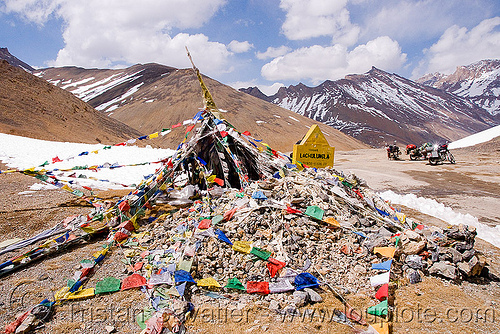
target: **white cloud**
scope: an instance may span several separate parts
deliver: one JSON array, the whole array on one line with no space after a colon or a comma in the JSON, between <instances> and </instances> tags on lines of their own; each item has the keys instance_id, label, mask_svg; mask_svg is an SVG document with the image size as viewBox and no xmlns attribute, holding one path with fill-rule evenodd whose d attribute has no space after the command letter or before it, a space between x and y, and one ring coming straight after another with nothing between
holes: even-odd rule
<instances>
[{"instance_id":1,"label":"white cloud","mask_svg":"<svg viewBox=\"0 0 500 334\"><path fill-rule=\"evenodd\" d=\"M314 84L318 84L326 79L335 80L343 77L348 74L361 73L368 71L373 65L384 70L393 70L398 69L406 62L406 54L402 52L398 43L386 36L382 36L358 46L350 52L345 46L338 44L326 47L316 45L299 49L285 55L276 58L263 66L261 72L262 76L269 80L296 80L309 79Z\"/></svg>"},{"instance_id":2,"label":"white cloud","mask_svg":"<svg viewBox=\"0 0 500 334\"><path fill-rule=\"evenodd\" d=\"M234 40L230 42L228 46L229 50L230 50L235 53L243 53L247 52L254 47L253 44L252 44L247 41L241 42Z\"/></svg>"},{"instance_id":3,"label":"white cloud","mask_svg":"<svg viewBox=\"0 0 500 334\"><path fill-rule=\"evenodd\" d=\"M470 30L464 27L460 27L456 25L452 26L445 31L438 41L429 48L424 50L425 56L417 68L413 71L413 76L417 77L427 73L440 72L446 74L452 73L459 65L467 65L480 60L490 58L500 58L500 17L493 18L484 20Z\"/></svg>"},{"instance_id":4,"label":"white cloud","mask_svg":"<svg viewBox=\"0 0 500 334\"><path fill-rule=\"evenodd\" d=\"M257 58L262 60L266 59L275 58L284 55L292 50L290 48L286 46L281 46L276 48L274 47L268 47L266 51L261 53L262 52L257 52L256 55Z\"/></svg>"},{"instance_id":5,"label":"white cloud","mask_svg":"<svg viewBox=\"0 0 500 334\"><path fill-rule=\"evenodd\" d=\"M332 36L334 43L349 45L354 44L357 40L360 30L358 27L350 22L350 15L347 9L347 0L338 0L334 1L328 0L281 0L280 6L286 13L286 19L282 26L282 31L287 38L293 40L303 40L315 37L326 36Z\"/></svg>"},{"instance_id":6,"label":"white cloud","mask_svg":"<svg viewBox=\"0 0 500 334\"><path fill-rule=\"evenodd\" d=\"M190 67L184 47L188 46L197 64L206 74L216 73L227 68L227 60L231 54L224 44L210 41L204 34L189 35L184 33L172 34L173 29L198 28L207 22L228 0L145 0L141 1L131 0L88 0L84 1L64 0L6 0L6 10L17 12L23 17L42 25L53 14L63 19L63 38L66 46L60 50L56 59L49 64L55 66L74 65L88 67L109 67L118 64L129 64L153 61L177 67Z\"/></svg>"},{"instance_id":7,"label":"white cloud","mask_svg":"<svg viewBox=\"0 0 500 334\"><path fill-rule=\"evenodd\" d=\"M237 90L241 88L257 87L261 92L268 96L271 96L275 94L279 89L280 88L286 86L282 83L276 82L271 85L267 85L257 84L257 79L252 79L254 80L246 81L241 81L235 82L230 84L230 86Z\"/></svg>"}]
</instances>

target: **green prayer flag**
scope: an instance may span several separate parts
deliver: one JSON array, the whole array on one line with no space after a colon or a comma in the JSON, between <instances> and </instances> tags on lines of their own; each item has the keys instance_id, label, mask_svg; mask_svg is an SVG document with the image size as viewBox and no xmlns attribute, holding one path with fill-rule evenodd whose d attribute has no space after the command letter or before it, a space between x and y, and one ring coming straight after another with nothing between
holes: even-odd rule
<instances>
[{"instance_id":1,"label":"green prayer flag","mask_svg":"<svg viewBox=\"0 0 500 334\"><path fill-rule=\"evenodd\" d=\"M71 288L76 282L74 279L68 279L67 282L67 287Z\"/></svg>"},{"instance_id":2,"label":"green prayer flag","mask_svg":"<svg viewBox=\"0 0 500 334\"><path fill-rule=\"evenodd\" d=\"M267 261L271 254L271 253L262 249L256 247L252 247L250 253L262 259Z\"/></svg>"},{"instance_id":3,"label":"green prayer flag","mask_svg":"<svg viewBox=\"0 0 500 334\"><path fill-rule=\"evenodd\" d=\"M136 317L136 321L139 326L142 330L146 329L146 325L145 322L151 318L154 314L155 312L155 310L151 308L145 307L142 313L141 311Z\"/></svg>"},{"instance_id":4,"label":"green prayer flag","mask_svg":"<svg viewBox=\"0 0 500 334\"><path fill-rule=\"evenodd\" d=\"M217 215L213 217L212 218L212 225L215 225L220 222L224 219L222 215Z\"/></svg>"},{"instance_id":5,"label":"green prayer flag","mask_svg":"<svg viewBox=\"0 0 500 334\"><path fill-rule=\"evenodd\" d=\"M119 279L112 277L107 277L102 280L97 282L95 288L95 294L99 294L103 293L114 292L119 291L121 286L121 282Z\"/></svg>"},{"instance_id":6,"label":"green prayer flag","mask_svg":"<svg viewBox=\"0 0 500 334\"><path fill-rule=\"evenodd\" d=\"M47 162L46 160L44 163L39 166L39 167L43 167L49 164L48 160Z\"/></svg>"},{"instance_id":7,"label":"green prayer flag","mask_svg":"<svg viewBox=\"0 0 500 334\"><path fill-rule=\"evenodd\" d=\"M235 277L230 279L225 287L225 288L236 289L246 291L246 287L244 286L243 285L239 279Z\"/></svg>"},{"instance_id":8,"label":"green prayer flag","mask_svg":"<svg viewBox=\"0 0 500 334\"><path fill-rule=\"evenodd\" d=\"M379 316L386 316L388 312L388 306L387 299L374 306L368 308L367 313L368 311L368 314Z\"/></svg>"},{"instance_id":9,"label":"green prayer flag","mask_svg":"<svg viewBox=\"0 0 500 334\"><path fill-rule=\"evenodd\" d=\"M323 219L324 211L325 210L323 210L317 206L308 206L306 210L305 214L316 219L321 220Z\"/></svg>"},{"instance_id":10,"label":"green prayer flag","mask_svg":"<svg viewBox=\"0 0 500 334\"><path fill-rule=\"evenodd\" d=\"M105 149L109 149L112 147L110 146L106 146L102 149L107 150Z\"/></svg>"}]
</instances>

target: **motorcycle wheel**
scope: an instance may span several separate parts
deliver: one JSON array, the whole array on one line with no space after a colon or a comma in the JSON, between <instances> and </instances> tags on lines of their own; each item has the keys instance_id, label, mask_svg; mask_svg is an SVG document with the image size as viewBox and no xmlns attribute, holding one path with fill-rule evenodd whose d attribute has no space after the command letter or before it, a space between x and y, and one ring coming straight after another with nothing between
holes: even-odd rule
<instances>
[{"instance_id":1,"label":"motorcycle wheel","mask_svg":"<svg viewBox=\"0 0 500 334\"><path fill-rule=\"evenodd\" d=\"M414 155L410 154L410 160L414 161L415 160L418 158Z\"/></svg>"},{"instance_id":2,"label":"motorcycle wheel","mask_svg":"<svg viewBox=\"0 0 500 334\"><path fill-rule=\"evenodd\" d=\"M448 160L449 160L451 164L455 164L456 162L454 157L451 152L448 152Z\"/></svg>"},{"instance_id":3,"label":"motorcycle wheel","mask_svg":"<svg viewBox=\"0 0 500 334\"><path fill-rule=\"evenodd\" d=\"M429 158L429 163L432 165L437 165L440 160L439 158Z\"/></svg>"}]
</instances>

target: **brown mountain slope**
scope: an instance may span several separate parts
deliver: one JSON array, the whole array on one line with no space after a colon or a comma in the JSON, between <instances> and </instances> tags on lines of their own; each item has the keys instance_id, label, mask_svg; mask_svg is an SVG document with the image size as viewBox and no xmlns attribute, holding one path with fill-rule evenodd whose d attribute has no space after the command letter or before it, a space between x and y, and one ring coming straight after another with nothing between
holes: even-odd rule
<instances>
[{"instance_id":1,"label":"brown mountain slope","mask_svg":"<svg viewBox=\"0 0 500 334\"><path fill-rule=\"evenodd\" d=\"M43 69L35 74L59 87L66 89L96 108L107 112L110 116L127 124L145 134L152 133L191 118L203 107L203 103L200 85L192 69L177 69L157 64L141 64L120 70L104 70L69 67ZM210 78L204 77L205 82L219 108L224 110L223 116L241 132L248 131L255 137L263 140L272 147L284 152L291 151L294 143L301 139L312 124L319 124L330 144L338 150L349 150L368 147L365 144L330 127L234 89ZM184 136L184 127L179 127L165 137L157 139L152 143L165 147L175 148Z\"/></svg>"},{"instance_id":2,"label":"brown mountain slope","mask_svg":"<svg viewBox=\"0 0 500 334\"><path fill-rule=\"evenodd\" d=\"M56 87L43 80L9 64L4 60L0 60L0 132L39 139L48 140L93 143L99 142L112 144L141 134L138 131L96 110L70 93Z\"/></svg>"}]
</instances>

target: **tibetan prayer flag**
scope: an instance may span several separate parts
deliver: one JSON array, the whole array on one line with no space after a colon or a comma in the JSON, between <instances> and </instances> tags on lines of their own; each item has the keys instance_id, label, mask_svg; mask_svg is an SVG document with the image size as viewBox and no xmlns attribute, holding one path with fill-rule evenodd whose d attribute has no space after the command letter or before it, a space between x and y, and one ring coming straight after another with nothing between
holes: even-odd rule
<instances>
[{"instance_id":1,"label":"tibetan prayer flag","mask_svg":"<svg viewBox=\"0 0 500 334\"><path fill-rule=\"evenodd\" d=\"M376 298L381 301L385 299L387 299L388 295L388 284L383 284L377 291L375 295Z\"/></svg>"},{"instance_id":2,"label":"tibetan prayer flag","mask_svg":"<svg viewBox=\"0 0 500 334\"><path fill-rule=\"evenodd\" d=\"M373 324L369 326L369 330L373 329L379 334L389 334L389 324L386 322L382 322L378 321L378 322Z\"/></svg>"},{"instance_id":3,"label":"tibetan prayer flag","mask_svg":"<svg viewBox=\"0 0 500 334\"><path fill-rule=\"evenodd\" d=\"M387 272L382 274L376 275L370 278L370 282L372 287L375 287L381 285L390 283L389 282L390 276L390 272Z\"/></svg>"},{"instance_id":4,"label":"tibetan prayer flag","mask_svg":"<svg viewBox=\"0 0 500 334\"><path fill-rule=\"evenodd\" d=\"M368 314L380 316L386 316L388 312L388 304L387 299L374 306L368 308L367 311Z\"/></svg>"},{"instance_id":5,"label":"tibetan prayer flag","mask_svg":"<svg viewBox=\"0 0 500 334\"><path fill-rule=\"evenodd\" d=\"M270 294L269 286L269 282L262 282L248 281L247 284L247 293Z\"/></svg>"},{"instance_id":6,"label":"tibetan prayer flag","mask_svg":"<svg viewBox=\"0 0 500 334\"><path fill-rule=\"evenodd\" d=\"M295 287L296 285L296 290L302 290L305 288L315 288L319 287L318 279L311 274L306 272L305 273L301 273L296 276L294 281Z\"/></svg>"},{"instance_id":7,"label":"tibetan prayer flag","mask_svg":"<svg viewBox=\"0 0 500 334\"><path fill-rule=\"evenodd\" d=\"M386 271L390 270L392 262L392 259L390 259L381 263L373 263L372 265L372 269L375 270L386 270Z\"/></svg>"},{"instance_id":8,"label":"tibetan prayer flag","mask_svg":"<svg viewBox=\"0 0 500 334\"><path fill-rule=\"evenodd\" d=\"M232 246L232 249L239 252L249 254L252 248L251 246L252 242L250 241L243 241L237 240L239 241L235 241Z\"/></svg>"},{"instance_id":9,"label":"tibetan prayer flag","mask_svg":"<svg viewBox=\"0 0 500 334\"><path fill-rule=\"evenodd\" d=\"M126 200L119 203L118 207L122 212L126 212L130 210L130 206L128 200Z\"/></svg>"},{"instance_id":10,"label":"tibetan prayer flag","mask_svg":"<svg viewBox=\"0 0 500 334\"><path fill-rule=\"evenodd\" d=\"M174 125L171 127L173 129L179 127L183 126L182 125L181 123L178 123Z\"/></svg>"},{"instance_id":11,"label":"tibetan prayer flag","mask_svg":"<svg viewBox=\"0 0 500 334\"><path fill-rule=\"evenodd\" d=\"M209 219L204 219L201 221L200 222L198 226L198 229L209 229L207 228L211 227L211 220Z\"/></svg>"},{"instance_id":12,"label":"tibetan prayer flag","mask_svg":"<svg viewBox=\"0 0 500 334\"><path fill-rule=\"evenodd\" d=\"M249 131L245 131L241 134L248 136L251 136L251 133Z\"/></svg>"},{"instance_id":13,"label":"tibetan prayer flag","mask_svg":"<svg viewBox=\"0 0 500 334\"><path fill-rule=\"evenodd\" d=\"M216 177L214 180L214 182L218 184L218 185L222 187L223 185L224 187L224 180L221 179Z\"/></svg>"},{"instance_id":14,"label":"tibetan prayer flag","mask_svg":"<svg viewBox=\"0 0 500 334\"><path fill-rule=\"evenodd\" d=\"M216 229L214 232L219 240L223 241L231 245L232 245L232 243L228 238L220 229Z\"/></svg>"},{"instance_id":15,"label":"tibetan prayer flag","mask_svg":"<svg viewBox=\"0 0 500 334\"><path fill-rule=\"evenodd\" d=\"M197 286L212 288L220 288L221 286L214 278L210 277L208 278L201 279L197 282Z\"/></svg>"},{"instance_id":16,"label":"tibetan prayer flag","mask_svg":"<svg viewBox=\"0 0 500 334\"><path fill-rule=\"evenodd\" d=\"M197 284L196 283L190 273L184 270L176 270L174 274L174 279L176 283L189 282Z\"/></svg>"},{"instance_id":17,"label":"tibetan prayer flag","mask_svg":"<svg viewBox=\"0 0 500 334\"><path fill-rule=\"evenodd\" d=\"M95 294L98 294L107 293L119 291L121 286L121 282L119 279L112 277L107 277L102 280L97 282L96 285L95 290Z\"/></svg>"},{"instance_id":18,"label":"tibetan prayer flag","mask_svg":"<svg viewBox=\"0 0 500 334\"><path fill-rule=\"evenodd\" d=\"M65 298L69 300L70 300L87 298L95 295L95 289L93 288L89 288L85 289L79 290L74 293L70 294Z\"/></svg>"},{"instance_id":19,"label":"tibetan prayer flag","mask_svg":"<svg viewBox=\"0 0 500 334\"><path fill-rule=\"evenodd\" d=\"M262 249L256 247L252 247L250 253L258 257L263 260L267 261L271 254L271 253Z\"/></svg>"},{"instance_id":20,"label":"tibetan prayer flag","mask_svg":"<svg viewBox=\"0 0 500 334\"><path fill-rule=\"evenodd\" d=\"M221 215L217 215L213 217L212 218L212 225L216 225L218 223L224 220L224 217Z\"/></svg>"},{"instance_id":21,"label":"tibetan prayer flag","mask_svg":"<svg viewBox=\"0 0 500 334\"><path fill-rule=\"evenodd\" d=\"M149 139L153 139L158 137L159 136L158 132L156 132L148 135Z\"/></svg>"},{"instance_id":22,"label":"tibetan prayer flag","mask_svg":"<svg viewBox=\"0 0 500 334\"><path fill-rule=\"evenodd\" d=\"M147 283L146 279L142 276L136 273L134 273L123 280L121 288L122 291L125 290L129 289L143 286L147 284Z\"/></svg>"},{"instance_id":23,"label":"tibetan prayer flag","mask_svg":"<svg viewBox=\"0 0 500 334\"><path fill-rule=\"evenodd\" d=\"M270 293L281 293L294 290L295 289L293 285L291 284L289 280L281 280L277 282L272 283L274 282L269 283L269 289Z\"/></svg>"},{"instance_id":24,"label":"tibetan prayer flag","mask_svg":"<svg viewBox=\"0 0 500 334\"><path fill-rule=\"evenodd\" d=\"M184 296L185 291L187 282L185 282L179 285L175 286L175 288L177 291L180 297Z\"/></svg>"},{"instance_id":25,"label":"tibetan prayer flag","mask_svg":"<svg viewBox=\"0 0 500 334\"><path fill-rule=\"evenodd\" d=\"M261 191L255 191L254 193L253 191L252 197L253 199L266 200L267 200L267 198L263 192Z\"/></svg>"},{"instance_id":26,"label":"tibetan prayer flag","mask_svg":"<svg viewBox=\"0 0 500 334\"><path fill-rule=\"evenodd\" d=\"M340 223L334 218L332 217L328 217L324 219L323 218L323 223L324 222L332 226L336 227L340 227Z\"/></svg>"},{"instance_id":27,"label":"tibetan prayer flag","mask_svg":"<svg viewBox=\"0 0 500 334\"><path fill-rule=\"evenodd\" d=\"M148 138L148 136L147 135L143 135L143 136L138 137L138 140L143 140Z\"/></svg>"},{"instance_id":28,"label":"tibetan prayer flag","mask_svg":"<svg viewBox=\"0 0 500 334\"><path fill-rule=\"evenodd\" d=\"M317 206L308 206L306 210L305 214L313 218L320 220L322 220L324 214L324 210L323 210Z\"/></svg>"},{"instance_id":29,"label":"tibetan prayer flag","mask_svg":"<svg viewBox=\"0 0 500 334\"><path fill-rule=\"evenodd\" d=\"M226 137L228 134L228 132L224 131L220 131L220 134L222 138Z\"/></svg>"},{"instance_id":30,"label":"tibetan prayer flag","mask_svg":"<svg viewBox=\"0 0 500 334\"><path fill-rule=\"evenodd\" d=\"M185 134L186 132L186 134L193 130L193 128L196 126L194 125L191 125L187 126Z\"/></svg>"},{"instance_id":31,"label":"tibetan prayer flag","mask_svg":"<svg viewBox=\"0 0 500 334\"><path fill-rule=\"evenodd\" d=\"M294 209L289 206L288 205L286 211L287 213L296 214L301 214L302 212L300 210Z\"/></svg>"},{"instance_id":32,"label":"tibetan prayer flag","mask_svg":"<svg viewBox=\"0 0 500 334\"><path fill-rule=\"evenodd\" d=\"M245 291L246 289L238 278L230 278L225 288L236 289Z\"/></svg>"},{"instance_id":33,"label":"tibetan prayer flag","mask_svg":"<svg viewBox=\"0 0 500 334\"><path fill-rule=\"evenodd\" d=\"M267 267L270 273L271 278L272 277L276 277L275 276L279 270L286 266L286 263L270 257L266 260L268 260Z\"/></svg>"},{"instance_id":34,"label":"tibetan prayer flag","mask_svg":"<svg viewBox=\"0 0 500 334\"><path fill-rule=\"evenodd\" d=\"M236 207L232 209L227 211L228 212L225 212L223 217L225 221L227 221L231 220L231 219L235 213L237 209Z\"/></svg>"},{"instance_id":35,"label":"tibetan prayer flag","mask_svg":"<svg viewBox=\"0 0 500 334\"><path fill-rule=\"evenodd\" d=\"M373 249L373 253L376 254L378 253L379 254L385 257L392 258L394 257L394 254L396 250L396 248L392 247L376 247Z\"/></svg>"},{"instance_id":36,"label":"tibetan prayer flag","mask_svg":"<svg viewBox=\"0 0 500 334\"><path fill-rule=\"evenodd\" d=\"M62 160L57 156L53 158L52 159L52 163L53 163L59 162L64 161Z\"/></svg>"}]
</instances>

